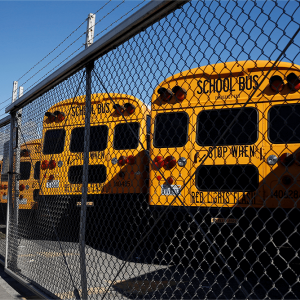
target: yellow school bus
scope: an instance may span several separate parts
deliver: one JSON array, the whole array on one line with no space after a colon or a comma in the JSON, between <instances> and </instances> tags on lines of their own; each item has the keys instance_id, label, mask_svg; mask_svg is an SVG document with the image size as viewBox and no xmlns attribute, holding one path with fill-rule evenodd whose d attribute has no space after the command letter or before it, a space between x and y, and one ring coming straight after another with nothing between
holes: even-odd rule
<instances>
[{"instance_id":1,"label":"yellow school bus","mask_svg":"<svg viewBox=\"0 0 300 300\"><path fill-rule=\"evenodd\" d=\"M18 201L19 207L19 213L21 210L23 214L30 213L30 210L37 208L38 204L40 171L41 140L42 139L35 139L27 142L21 145L20 150L20 166L19 189L19 197Z\"/></svg>"},{"instance_id":2,"label":"yellow school bus","mask_svg":"<svg viewBox=\"0 0 300 300\"><path fill-rule=\"evenodd\" d=\"M100 230L95 227L101 216L105 218L116 216L116 210L125 214L125 209L131 205L137 205L137 201L144 201L148 191L148 162L146 153L147 145L147 119L150 113L147 107L135 97L123 94L92 94L91 99L92 108L91 115L88 190L87 206L90 223L88 230ZM44 217L47 218L47 209L54 213L50 218L56 222L56 226L65 227L67 223L79 225L79 212L81 204L84 144L85 109L85 96L79 96L73 99L65 100L53 106L45 112L43 124L43 132L41 166L41 195L43 203ZM75 225L74 235L78 236L78 229Z\"/></svg>"},{"instance_id":3,"label":"yellow school bus","mask_svg":"<svg viewBox=\"0 0 300 300\"><path fill-rule=\"evenodd\" d=\"M1 177L0 184L0 222L1 224L5 224L6 223L7 205L7 193L8 183L4 177L4 181L3 182ZM3 159L0 162L0 174L2 174Z\"/></svg>"},{"instance_id":4,"label":"yellow school bus","mask_svg":"<svg viewBox=\"0 0 300 300\"><path fill-rule=\"evenodd\" d=\"M18 214L19 232L22 236L27 238L33 236L33 233L36 229L36 213L38 205L39 190L40 168L41 143L41 139L37 139L28 141L20 146L20 165L19 184L18 207Z\"/></svg>"},{"instance_id":5,"label":"yellow school bus","mask_svg":"<svg viewBox=\"0 0 300 300\"><path fill-rule=\"evenodd\" d=\"M300 179L299 175L300 167L300 128L298 124L300 113L300 79L300 66L291 63L266 61L240 61L222 63L195 68L172 76L165 80L156 88L152 97L151 116L151 139L150 154L153 162L150 166L150 181L149 204L158 214L168 206L172 215L165 214L164 222L183 218L186 222L183 232L188 231L192 222L186 209L194 215L201 228L198 232L207 233L221 236L221 231L228 239L241 237L244 231L249 241L248 245L263 232L269 234L266 245L272 235L279 248L287 241L292 245L299 237Z\"/></svg>"}]
</instances>

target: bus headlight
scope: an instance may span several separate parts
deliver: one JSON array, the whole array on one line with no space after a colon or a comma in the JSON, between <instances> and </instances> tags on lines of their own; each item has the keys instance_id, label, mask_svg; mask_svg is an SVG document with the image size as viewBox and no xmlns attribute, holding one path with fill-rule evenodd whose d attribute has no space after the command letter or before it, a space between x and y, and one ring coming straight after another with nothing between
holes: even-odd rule
<instances>
[{"instance_id":1,"label":"bus headlight","mask_svg":"<svg viewBox=\"0 0 300 300\"><path fill-rule=\"evenodd\" d=\"M187 163L187 159L183 157L182 157L178 159L178 164L180 167L184 167Z\"/></svg>"},{"instance_id":2,"label":"bus headlight","mask_svg":"<svg viewBox=\"0 0 300 300\"><path fill-rule=\"evenodd\" d=\"M267 163L270 165L275 165L278 161L278 157L275 155L270 155L267 159Z\"/></svg>"}]
</instances>

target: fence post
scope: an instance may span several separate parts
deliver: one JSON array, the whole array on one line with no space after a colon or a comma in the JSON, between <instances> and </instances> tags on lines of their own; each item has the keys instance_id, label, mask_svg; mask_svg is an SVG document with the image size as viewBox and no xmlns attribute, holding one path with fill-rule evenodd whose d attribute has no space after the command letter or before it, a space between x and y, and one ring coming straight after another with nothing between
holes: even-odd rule
<instances>
[{"instance_id":1,"label":"fence post","mask_svg":"<svg viewBox=\"0 0 300 300\"><path fill-rule=\"evenodd\" d=\"M17 131L15 130L16 120L16 113L12 111L11 115L10 128L9 153L9 158L8 181L8 189L7 212L7 218L6 235L5 268L9 267L8 266L8 260L9 250L10 236L11 238L11 242L17 246L17 231L18 231L16 219L18 214L17 209L18 211L18 206L13 203L13 192L14 158L14 142L17 146L18 138ZM17 100L18 81L13 81L12 103ZM15 259L12 255L13 264L16 268L17 262L17 255L15 255ZM14 223L11 229L10 227L11 221ZM14 184L14 190L16 195L16 187ZM11 214L13 211L13 219L11 220Z\"/></svg>"},{"instance_id":2,"label":"fence post","mask_svg":"<svg viewBox=\"0 0 300 300\"><path fill-rule=\"evenodd\" d=\"M83 167L82 190L81 210L80 219L80 236L79 240L80 246L80 262L81 284L82 288L81 299L88 299L87 286L86 267L85 244L86 217L86 207L88 188L88 175L89 155L90 133L90 126L91 104L91 74L94 67L94 62L92 62L87 64L86 69L86 86L85 117L84 142L84 158ZM90 46L93 42L95 19L95 14L89 14L87 22L86 43L86 48Z\"/></svg>"}]
</instances>

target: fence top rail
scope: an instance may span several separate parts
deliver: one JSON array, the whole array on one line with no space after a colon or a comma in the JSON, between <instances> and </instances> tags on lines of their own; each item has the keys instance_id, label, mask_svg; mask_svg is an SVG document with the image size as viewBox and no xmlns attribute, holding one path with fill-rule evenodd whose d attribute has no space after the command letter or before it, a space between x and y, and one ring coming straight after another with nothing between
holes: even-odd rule
<instances>
[{"instance_id":1,"label":"fence top rail","mask_svg":"<svg viewBox=\"0 0 300 300\"><path fill-rule=\"evenodd\" d=\"M5 112L15 111L23 107L34 100L38 97L78 71L85 67L87 63L92 61L102 56L111 50L115 48L160 19L183 5L191 0L172 1L168 0L152 0L139 10L106 34L89 47L80 53L46 78L5 109Z\"/></svg>"},{"instance_id":2,"label":"fence top rail","mask_svg":"<svg viewBox=\"0 0 300 300\"><path fill-rule=\"evenodd\" d=\"M10 123L11 116L9 115L5 117L0 120L0 128Z\"/></svg>"}]
</instances>

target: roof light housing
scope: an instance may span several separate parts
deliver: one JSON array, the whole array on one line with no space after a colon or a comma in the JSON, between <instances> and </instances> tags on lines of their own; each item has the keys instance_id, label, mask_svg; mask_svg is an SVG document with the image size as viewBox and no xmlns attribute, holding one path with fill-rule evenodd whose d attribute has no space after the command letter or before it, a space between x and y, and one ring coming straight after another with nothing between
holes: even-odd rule
<instances>
[{"instance_id":1,"label":"roof light housing","mask_svg":"<svg viewBox=\"0 0 300 300\"><path fill-rule=\"evenodd\" d=\"M296 91L300 89L300 80L298 76L294 73L290 73L287 77L286 80L287 78L288 85L291 90Z\"/></svg>"},{"instance_id":2,"label":"roof light housing","mask_svg":"<svg viewBox=\"0 0 300 300\"><path fill-rule=\"evenodd\" d=\"M179 86L176 86L172 88L172 92L173 92L176 98L179 102L181 102L186 98L187 92L186 90Z\"/></svg>"},{"instance_id":3,"label":"roof light housing","mask_svg":"<svg viewBox=\"0 0 300 300\"><path fill-rule=\"evenodd\" d=\"M167 89L162 87L163 88L159 88L158 91L158 92L160 95L161 100L165 102L169 102L172 99L173 93L171 90Z\"/></svg>"},{"instance_id":4,"label":"roof light housing","mask_svg":"<svg viewBox=\"0 0 300 300\"><path fill-rule=\"evenodd\" d=\"M127 113L129 114L133 114L135 111L135 106L130 103L126 103L125 105L124 103L124 108L125 108Z\"/></svg>"},{"instance_id":5,"label":"roof light housing","mask_svg":"<svg viewBox=\"0 0 300 300\"><path fill-rule=\"evenodd\" d=\"M55 121L58 122L62 122L65 118L65 114L64 112L56 111L55 110L54 114L56 117Z\"/></svg>"},{"instance_id":6,"label":"roof light housing","mask_svg":"<svg viewBox=\"0 0 300 300\"><path fill-rule=\"evenodd\" d=\"M283 90L284 84L283 80L280 75L275 75L270 78L269 83L271 88L274 92L278 93Z\"/></svg>"},{"instance_id":7,"label":"roof light housing","mask_svg":"<svg viewBox=\"0 0 300 300\"><path fill-rule=\"evenodd\" d=\"M46 112L45 115L47 118L48 116L47 120L50 124L51 123L55 121L56 117L56 115L54 115L54 114L50 112Z\"/></svg>"},{"instance_id":8,"label":"roof light housing","mask_svg":"<svg viewBox=\"0 0 300 300\"><path fill-rule=\"evenodd\" d=\"M120 116L124 113L125 109L124 106L118 105L120 104L116 104L114 105L113 106L114 110L115 108L115 113Z\"/></svg>"}]
</instances>

